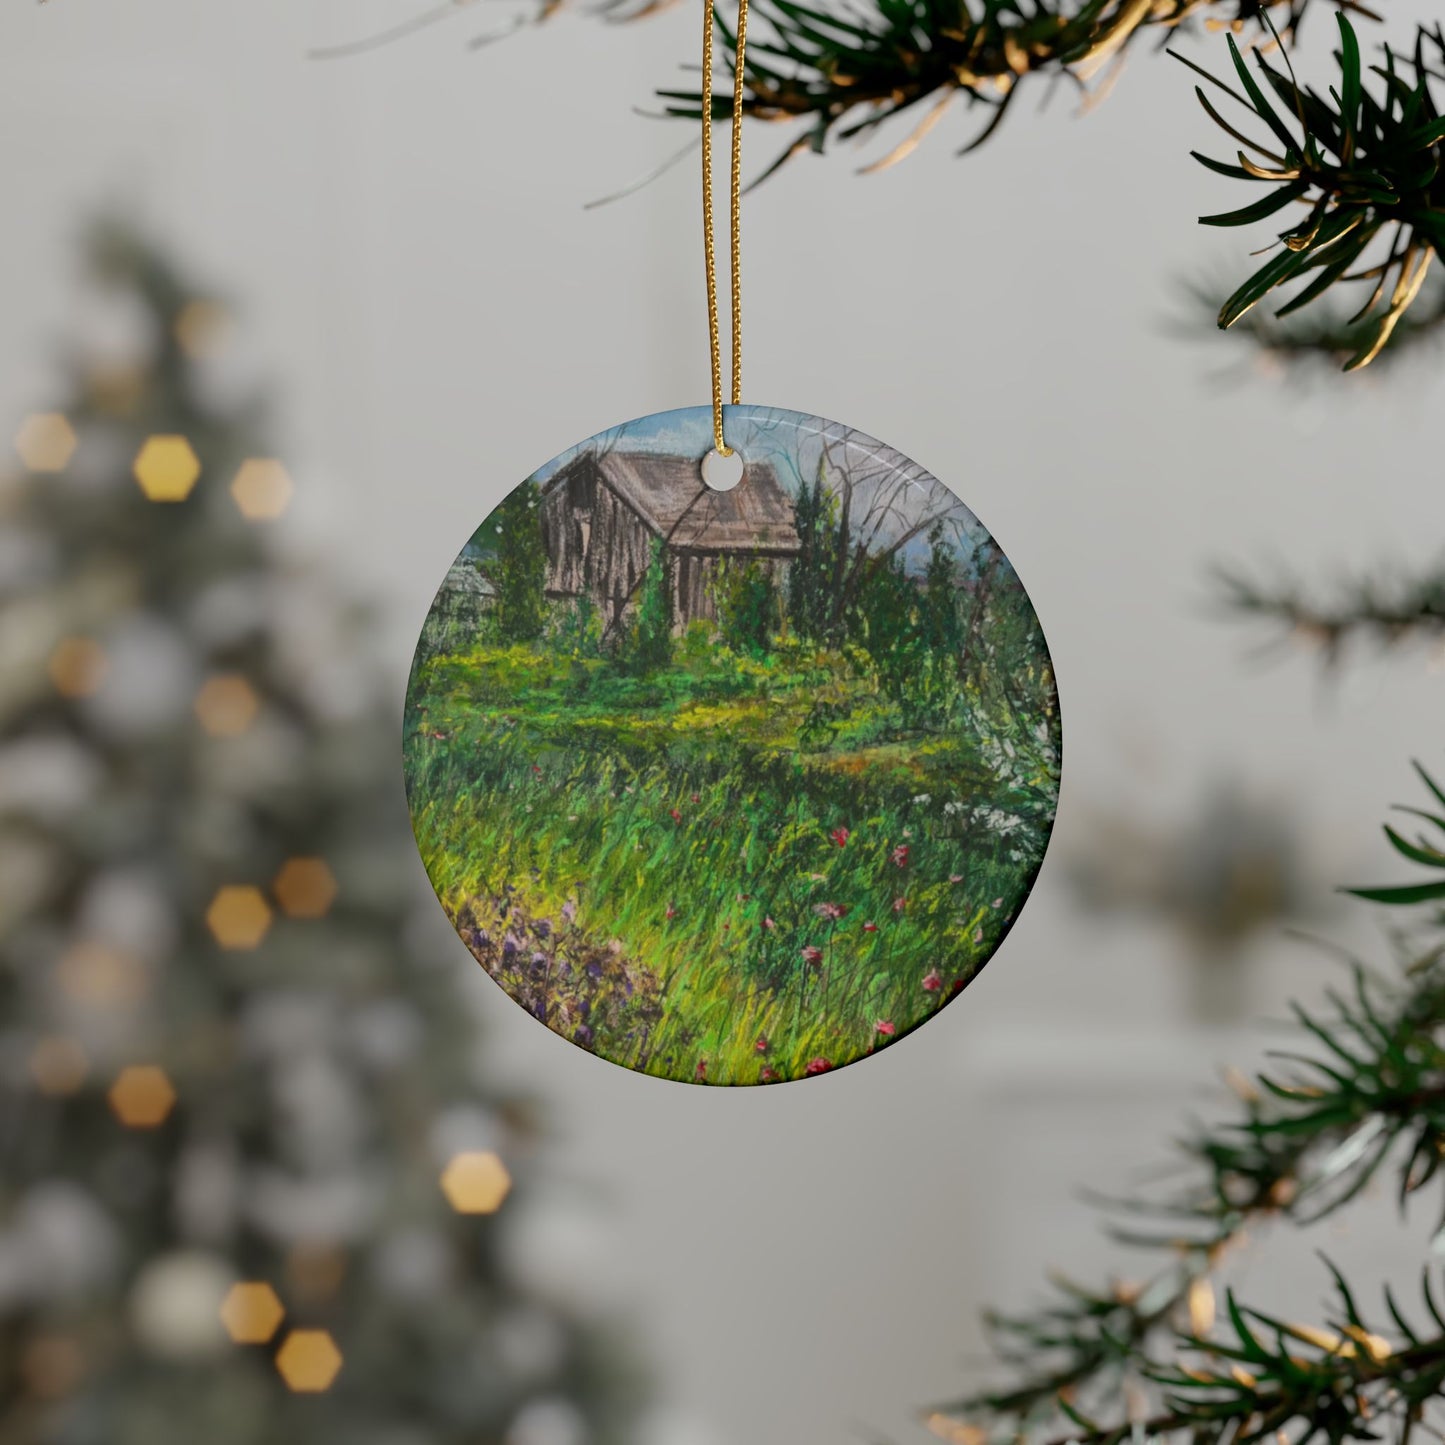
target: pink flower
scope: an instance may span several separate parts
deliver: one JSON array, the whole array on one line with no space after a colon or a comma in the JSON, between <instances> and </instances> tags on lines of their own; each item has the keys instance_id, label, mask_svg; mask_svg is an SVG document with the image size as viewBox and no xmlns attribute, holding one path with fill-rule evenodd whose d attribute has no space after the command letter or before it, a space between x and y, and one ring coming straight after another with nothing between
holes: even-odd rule
<instances>
[{"instance_id":1,"label":"pink flower","mask_svg":"<svg viewBox=\"0 0 1445 1445\"><path fill-rule=\"evenodd\" d=\"M984 937L982 927L977 927L973 935L973 941L975 945L982 943Z\"/></svg>"},{"instance_id":2,"label":"pink flower","mask_svg":"<svg viewBox=\"0 0 1445 1445\"><path fill-rule=\"evenodd\" d=\"M682 815L676 807L670 809L670 816L675 823L680 823L682 820Z\"/></svg>"},{"instance_id":3,"label":"pink flower","mask_svg":"<svg viewBox=\"0 0 1445 1445\"><path fill-rule=\"evenodd\" d=\"M840 848L845 847L851 835L849 830L845 827L840 826L832 831L829 835L831 841Z\"/></svg>"},{"instance_id":4,"label":"pink flower","mask_svg":"<svg viewBox=\"0 0 1445 1445\"><path fill-rule=\"evenodd\" d=\"M950 874L948 880L950 884L955 884L955 885L964 881L964 875L954 874Z\"/></svg>"},{"instance_id":5,"label":"pink flower","mask_svg":"<svg viewBox=\"0 0 1445 1445\"><path fill-rule=\"evenodd\" d=\"M805 1074L810 1076L820 1074L831 1070L833 1066L826 1058L818 1057L813 1059L806 1065Z\"/></svg>"},{"instance_id":6,"label":"pink flower","mask_svg":"<svg viewBox=\"0 0 1445 1445\"><path fill-rule=\"evenodd\" d=\"M939 974L935 971L930 971L922 981L922 986L925 991L932 992L938 992L942 987L942 980Z\"/></svg>"},{"instance_id":7,"label":"pink flower","mask_svg":"<svg viewBox=\"0 0 1445 1445\"><path fill-rule=\"evenodd\" d=\"M534 763L532 766L532 771L534 775L541 775L542 769L540 766Z\"/></svg>"},{"instance_id":8,"label":"pink flower","mask_svg":"<svg viewBox=\"0 0 1445 1445\"><path fill-rule=\"evenodd\" d=\"M906 897L897 897L892 904L894 912L900 914L906 910L907 905L907 901Z\"/></svg>"},{"instance_id":9,"label":"pink flower","mask_svg":"<svg viewBox=\"0 0 1445 1445\"><path fill-rule=\"evenodd\" d=\"M764 1066L760 1073L760 1082L771 1082L776 1080L778 1076L774 1070L769 1066Z\"/></svg>"},{"instance_id":10,"label":"pink flower","mask_svg":"<svg viewBox=\"0 0 1445 1445\"><path fill-rule=\"evenodd\" d=\"M869 921L862 925L864 931L870 933L876 933L878 930L878 926L875 922Z\"/></svg>"},{"instance_id":11,"label":"pink flower","mask_svg":"<svg viewBox=\"0 0 1445 1445\"><path fill-rule=\"evenodd\" d=\"M755 1051L761 1054L767 1052L768 1046L768 1039L764 1036L760 1036L755 1043Z\"/></svg>"},{"instance_id":12,"label":"pink flower","mask_svg":"<svg viewBox=\"0 0 1445 1445\"><path fill-rule=\"evenodd\" d=\"M909 845L901 844L893 849L891 857L896 866L902 868L908 864L910 853Z\"/></svg>"},{"instance_id":13,"label":"pink flower","mask_svg":"<svg viewBox=\"0 0 1445 1445\"><path fill-rule=\"evenodd\" d=\"M823 902L813 906L813 911L820 917L831 920L838 920L844 917L849 911L849 906L831 902Z\"/></svg>"},{"instance_id":14,"label":"pink flower","mask_svg":"<svg viewBox=\"0 0 1445 1445\"><path fill-rule=\"evenodd\" d=\"M896 1028L892 1021L886 1020L881 1020L875 1023L875 1031L880 1034L886 1037L893 1037L896 1033Z\"/></svg>"},{"instance_id":15,"label":"pink flower","mask_svg":"<svg viewBox=\"0 0 1445 1445\"><path fill-rule=\"evenodd\" d=\"M700 794L696 793L691 793L690 798L692 804L696 805L700 804L701 800Z\"/></svg>"},{"instance_id":16,"label":"pink flower","mask_svg":"<svg viewBox=\"0 0 1445 1445\"><path fill-rule=\"evenodd\" d=\"M706 1080L707 1060L704 1058L698 1061L695 1072L695 1078L698 1080Z\"/></svg>"},{"instance_id":17,"label":"pink flower","mask_svg":"<svg viewBox=\"0 0 1445 1445\"><path fill-rule=\"evenodd\" d=\"M677 911L673 903L669 902L665 911L665 918L670 921L677 916Z\"/></svg>"},{"instance_id":18,"label":"pink flower","mask_svg":"<svg viewBox=\"0 0 1445 1445\"><path fill-rule=\"evenodd\" d=\"M769 916L765 916L762 925L765 930L772 930L777 926L774 920Z\"/></svg>"},{"instance_id":19,"label":"pink flower","mask_svg":"<svg viewBox=\"0 0 1445 1445\"><path fill-rule=\"evenodd\" d=\"M801 948L801 955L806 964L816 966L821 964L824 955L822 949L816 946L808 945Z\"/></svg>"}]
</instances>

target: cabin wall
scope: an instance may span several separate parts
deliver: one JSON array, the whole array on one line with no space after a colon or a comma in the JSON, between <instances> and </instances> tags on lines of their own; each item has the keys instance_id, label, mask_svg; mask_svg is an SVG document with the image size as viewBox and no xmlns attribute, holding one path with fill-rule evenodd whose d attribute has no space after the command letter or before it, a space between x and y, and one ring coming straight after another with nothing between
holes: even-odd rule
<instances>
[{"instance_id":1,"label":"cabin wall","mask_svg":"<svg viewBox=\"0 0 1445 1445\"><path fill-rule=\"evenodd\" d=\"M682 631L691 622L696 620L717 621L716 586L725 567L724 555L719 553L679 552L673 557L673 611L676 631ZM727 554L738 563L757 565L770 575L774 586L781 596L785 584L790 558L775 556L759 557L738 553Z\"/></svg>"}]
</instances>

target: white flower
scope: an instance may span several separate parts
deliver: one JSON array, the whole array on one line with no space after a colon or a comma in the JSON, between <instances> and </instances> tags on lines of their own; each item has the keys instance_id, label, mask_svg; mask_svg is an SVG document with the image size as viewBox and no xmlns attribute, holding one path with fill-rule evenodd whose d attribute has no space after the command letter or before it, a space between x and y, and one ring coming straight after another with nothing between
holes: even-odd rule
<instances>
[{"instance_id":1,"label":"white flower","mask_svg":"<svg viewBox=\"0 0 1445 1445\"><path fill-rule=\"evenodd\" d=\"M922 793L913 797L912 802L916 805L925 806L931 802L931 795L927 793Z\"/></svg>"}]
</instances>

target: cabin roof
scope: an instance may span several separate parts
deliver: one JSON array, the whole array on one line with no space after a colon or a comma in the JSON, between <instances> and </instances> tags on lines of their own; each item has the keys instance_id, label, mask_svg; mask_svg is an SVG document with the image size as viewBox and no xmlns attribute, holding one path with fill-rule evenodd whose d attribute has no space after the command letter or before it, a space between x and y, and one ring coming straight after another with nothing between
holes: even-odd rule
<instances>
[{"instance_id":1,"label":"cabin roof","mask_svg":"<svg viewBox=\"0 0 1445 1445\"><path fill-rule=\"evenodd\" d=\"M492 584L473 563L459 558L449 569L440 590L444 592L455 592L468 593L481 596L495 596L495 589Z\"/></svg>"},{"instance_id":2,"label":"cabin roof","mask_svg":"<svg viewBox=\"0 0 1445 1445\"><path fill-rule=\"evenodd\" d=\"M587 452L553 476L547 490L563 482L578 467L591 465L605 483L655 535L665 538L672 549L716 552L796 554L799 548L792 502L779 483L772 465L764 462L749 462L743 482L728 492L713 491L702 482L698 459L640 452L608 452L601 455Z\"/></svg>"}]
</instances>

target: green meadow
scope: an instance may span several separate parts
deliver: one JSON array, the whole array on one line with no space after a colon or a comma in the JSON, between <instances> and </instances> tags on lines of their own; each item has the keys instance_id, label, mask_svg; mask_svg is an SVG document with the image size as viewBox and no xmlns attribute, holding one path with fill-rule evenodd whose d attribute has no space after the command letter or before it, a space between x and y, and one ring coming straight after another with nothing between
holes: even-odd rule
<instances>
[{"instance_id":1,"label":"green meadow","mask_svg":"<svg viewBox=\"0 0 1445 1445\"><path fill-rule=\"evenodd\" d=\"M496 617L417 661L407 699L406 776L417 841L442 905L480 963L528 1011L565 1037L613 1061L666 1077L724 1084L780 1081L821 1072L888 1045L933 1014L969 981L1006 933L1043 857L1057 793L1057 719L1048 657L1023 591L1000 588L945 650L927 644L922 588L903 578L893 592L899 621L891 638L856 630L820 641L800 637L777 598L760 598L771 628L723 610L720 624L694 623L679 637L606 644L585 618L553 612L528 620L526 640L507 637L505 584ZM956 588L959 609L986 603Z\"/></svg>"}]
</instances>

